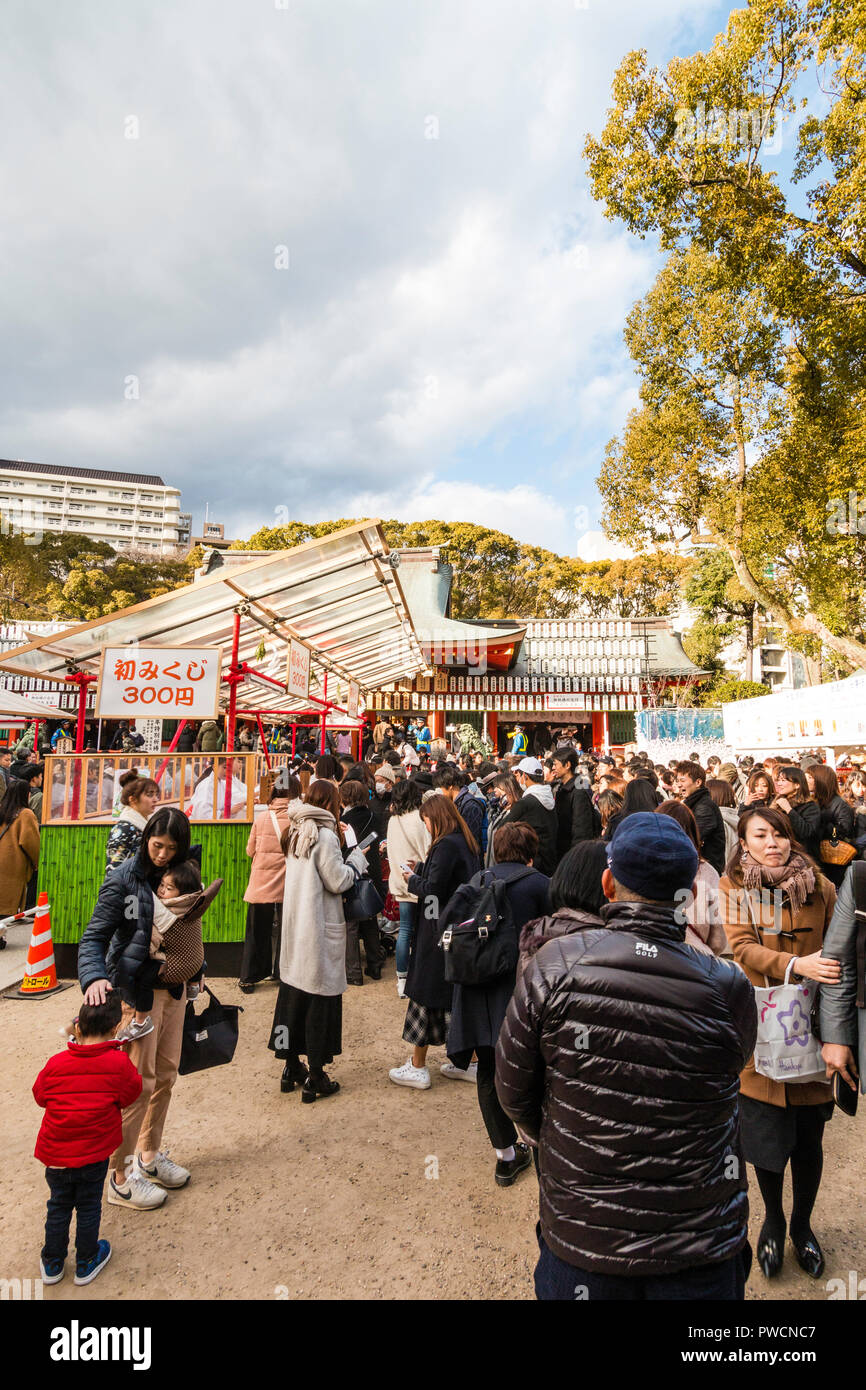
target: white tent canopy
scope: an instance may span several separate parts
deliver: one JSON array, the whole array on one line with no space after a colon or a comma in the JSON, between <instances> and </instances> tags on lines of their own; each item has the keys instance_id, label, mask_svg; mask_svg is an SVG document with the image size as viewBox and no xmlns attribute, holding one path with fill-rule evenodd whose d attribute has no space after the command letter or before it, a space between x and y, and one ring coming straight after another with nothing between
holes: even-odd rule
<instances>
[{"instance_id":1,"label":"white tent canopy","mask_svg":"<svg viewBox=\"0 0 866 1390\"><path fill-rule=\"evenodd\" d=\"M226 660L231 646L235 611L241 611L239 658L285 684L287 648L292 637L310 648L312 675L310 693L323 697L323 674L368 691L423 669L426 664L384 535L377 520L364 521L289 550L277 551L105 617L44 636L1 655L0 668L25 676L62 680L71 669L97 674L103 647L124 645L223 646ZM237 687L238 709L274 709L288 713L311 706L273 685L248 678ZM265 659L256 655L264 643Z\"/></svg>"},{"instance_id":2,"label":"white tent canopy","mask_svg":"<svg viewBox=\"0 0 866 1390\"><path fill-rule=\"evenodd\" d=\"M36 701L31 698L0 687L0 718L11 716L18 720L70 719L70 711Z\"/></svg>"}]
</instances>

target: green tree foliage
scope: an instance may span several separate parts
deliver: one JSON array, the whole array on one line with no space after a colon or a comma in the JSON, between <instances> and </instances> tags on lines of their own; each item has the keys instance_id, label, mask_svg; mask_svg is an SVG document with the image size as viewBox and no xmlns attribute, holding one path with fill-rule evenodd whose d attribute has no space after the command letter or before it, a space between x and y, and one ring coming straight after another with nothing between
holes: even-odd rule
<instances>
[{"instance_id":1,"label":"green tree foliage","mask_svg":"<svg viewBox=\"0 0 866 1390\"><path fill-rule=\"evenodd\" d=\"M863 447L866 374L866 8L862 0L756 0L735 12L709 52L675 59L662 71L650 68L644 53L629 53L614 76L612 109L601 137L587 139L586 151L595 196L636 234L654 234L670 256L650 293L630 317L625 336L641 377L641 405L609 447L601 478L607 532L636 545L701 533L727 552L741 587L809 654L824 646L854 665L866 666L866 548L858 502L866 497L866 452ZM796 147L792 179L785 184L767 162L767 146L778 131Z\"/></svg>"},{"instance_id":2,"label":"green tree foliage","mask_svg":"<svg viewBox=\"0 0 866 1390\"><path fill-rule=\"evenodd\" d=\"M191 561L118 552L107 543L68 533L45 533L40 540L0 525L0 611L5 617L36 621L57 618L80 622L94 619L168 591L192 580Z\"/></svg>"},{"instance_id":3,"label":"green tree foliage","mask_svg":"<svg viewBox=\"0 0 866 1390\"><path fill-rule=\"evenodd\" d=\"M758 606L754 598L739 582L729 555L724 550L711 550L701 555L684 588L685 601L699 613L698 630L694 635L695 645L715 635L717 643L714 656L739 632L743 637L747 655L747 674L750 679L753 673L753 661L755 622Z\"/></svg>"},{"instance_id":4,"label":"green tree foliage","mask_svg":"<svg viewBox=\"0 0 866 1390\"><path fill-rule=\"evenodd\" d=\"M731 625L718 623L701 615L683 635L682 641L683 649L689 658L700 670L721 673L723 669L721 654L723 648L733 635Z\"/></svg>"},{"instance_id":5,"label":"green tree foliage","mask_svg":"<svg viewBox=\"0 0 866 1390\"><path fill-rule=\"evenodd\" d=\"M701 690L695 702L705 707L772 694L768 686L756 682L730 677L720 676Z\"/></svg>"}]
</instances>

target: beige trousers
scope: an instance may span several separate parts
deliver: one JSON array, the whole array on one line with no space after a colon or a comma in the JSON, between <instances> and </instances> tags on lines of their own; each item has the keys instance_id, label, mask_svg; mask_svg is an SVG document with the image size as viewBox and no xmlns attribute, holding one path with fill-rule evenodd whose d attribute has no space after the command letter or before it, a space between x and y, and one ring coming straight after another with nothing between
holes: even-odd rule
<instances>
[{"instance_id":1,"label":"beige trousers","mask_svg":"<svg viewBox=\"0 0 866 1390\"><path fill-rule=\"evenodd\" d=\"M140 1097L122 1112L123 1131L121 1145L111 1158L111 1169L129 1174L132 1156L137 1152L159 1151L168 1109L180 1059L183 1023L186 1005L186 991L177 1001L164 989L155 989L154 1004L150 1012L154 1025L154 1031L128 1047L129 1057L143 1079Z\"/></svg>"}]
</instances>

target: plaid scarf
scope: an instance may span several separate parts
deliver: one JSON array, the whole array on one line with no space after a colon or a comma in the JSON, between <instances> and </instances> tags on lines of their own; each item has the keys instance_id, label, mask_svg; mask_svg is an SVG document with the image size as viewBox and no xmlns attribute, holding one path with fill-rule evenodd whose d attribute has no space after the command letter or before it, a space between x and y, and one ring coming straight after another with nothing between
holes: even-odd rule
<instances>
[{"instance_id":1,"label":"plaid scarf","mask_svg":"<svg viewBox=\"0 0 866 1390\"><path fill-rule=\"evenodd\" d=\"M758 892L763 888L781 888L789 897L792 914L798 913L815 889L816 883L814 870L801 854L793 851L785 864L775 867L758 864L746 850L742 850L741 861L744 888Z\"/></svg>"},{"instance_id":2,"label":"plaid scarf","mask_svg":"<svg viewBox=\"0 0 866 1390\"><path fill-rule=\"evenodd\" d=\"M320 828L326 828L338 833L333 815L323 808L300 804L290 812L288 832L284 832L284 838L286 854L299 858L308 858L318 841Z\"/></svg>"}]
</instances>

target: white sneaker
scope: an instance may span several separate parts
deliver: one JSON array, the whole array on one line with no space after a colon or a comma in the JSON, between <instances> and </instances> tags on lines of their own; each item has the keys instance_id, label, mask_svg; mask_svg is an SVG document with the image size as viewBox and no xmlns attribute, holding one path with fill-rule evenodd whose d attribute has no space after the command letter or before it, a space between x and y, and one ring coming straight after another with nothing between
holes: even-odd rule
<instances>
[{"instance_id":1,"label":"white sneaker","mask_svg":"<svg viewBox=\"0 0 866 1390\"><path fill-rule=\"evenodd\" d=\"M466 1081L472 1083L477 1083L477 1062L471 1062L467 1069L461 1069L456 1066L452 1062L448 1061L440 1065L440 1071L442 1075L452 1079Z\"/></svg>"},{"instance_id":2,"label":"white sneaker","mask_svg":"<svg viewBox=\"0 0 866 1390\"><path fill-rule=\"evenodd\" d=\"M133 1019L129 1024L116 1035L116 1041L123 1042L135 1042L153 1032L155 1026L149 1014L142 1022L138 1022Z\"/></svg>"},{"instance_id":3,"label":"white sneaker","mask_svg":"<svg viewBox=\"0 0 866 1390\"><path fill-rule=\"evenodd\" d=\"M138 1177L152 1184L156 1184L164 1188L176 1189L185 1186L189 1181L191 1176L190 1172L170 1159L166 1153L158 1152L151 1165L145 1165L142 1161L140 1154L136 1154L135 1165L135 1172Z\"/></svg>"},{"instance_id":4,"label":"white sneaker","mask_svg":"<svg viewBox=\"0 0 866 1390\"><path fill-rule=\"evenodd\" d=\"M398 975L396 981L398 998L405 998L405 989L407 976L403 975Z\"/></svg>"},{"instance_id":5,"label":"white sneaker","mask_svg":"<svg viewBox=\"0 0 866 1390\"><path fill-rule=\"evenodd\" d=\"M130 1177L122 1184L117 1184L112 1173L109 1179L107 1194L108 1203L131 1208L135 1210L149 1210L161 1206L166 1199L166 1192L141 1176L135 1168Z\"/></svg>"},{"instance_id":6,"label":"white sneaker","mask_svg":"<svg viewBox=\"0 0 866 1390\"><path fill-rule=\"evenodd\" d=\"M403 1066L389 1070L389 1078L396 1084L418 1089L428 1089L432 1086L428 1067L416 1068L409 1058Z\"/></svg>"}]
</instances>

